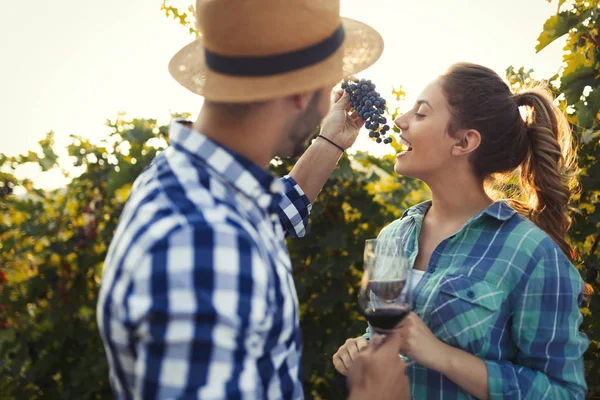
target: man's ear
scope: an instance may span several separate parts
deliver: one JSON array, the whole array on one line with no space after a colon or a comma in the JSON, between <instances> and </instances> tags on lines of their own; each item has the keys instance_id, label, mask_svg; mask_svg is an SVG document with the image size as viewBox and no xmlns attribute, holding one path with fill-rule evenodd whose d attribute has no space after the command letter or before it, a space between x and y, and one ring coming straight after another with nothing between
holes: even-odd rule
<instances>
[{"instance_id":1,"label":"man's ear","mask_svg":"<svg viewBox=\"0 0 600 400\"><path fill-rule=\"evenodd\" d=\"M481 142L481 134L477 130L471 129L458 132L457 136L457 140L452 149L452 154L458 156L470 154L474 151L480 146Z\"/></svg>"},{"instance_id":2,"label":"man's ear","mask_svg":"<svg viewBox=\"0 0 600 400\"><path fill-rule=\"evenodd\" d=\"M307 108L314 93L315 92L306 92L308 93L304 93L294 94L286 97L286 100L295 108L299 110L304 110Z\"/></svg>"}]
</instances>

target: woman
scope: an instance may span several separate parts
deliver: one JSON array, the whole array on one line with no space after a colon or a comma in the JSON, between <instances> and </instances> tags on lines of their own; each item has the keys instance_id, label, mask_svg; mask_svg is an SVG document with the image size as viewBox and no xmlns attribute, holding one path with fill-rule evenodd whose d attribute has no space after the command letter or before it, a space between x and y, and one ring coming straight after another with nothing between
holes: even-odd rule
<instances>
[{"instance_id":1,"label":"woman","mask_svg":"<svg viewBox=\"0 0 600 400\"><path fill-rule=\"evenodd\" d=\"M407 370L414 399L520 398L527 399L583 399L587 390L584 376L582 356L588 345L588 339L578 330L582 319L579 310L583 286L579 273L572 264L574 252L564 238L570 222L566 213L570 192L573 160L568 124L548 93L538 88L514 94L496 73L482 66L463 63L453 66L425 89L413 108L395 121L407 150L398 154L395 172L423 180L432 191L432 200L409 208L403 216L383 229L378 238L402 238L417 277L414 292L414 311L398 327L404 340L402 351L416 362ZM519 168L524 202L492 201L483 186L493 175L510 173ZM335 369L344 374L366 344L365 338L348 339L334 356Z\"/></svg>"}]
</instances>

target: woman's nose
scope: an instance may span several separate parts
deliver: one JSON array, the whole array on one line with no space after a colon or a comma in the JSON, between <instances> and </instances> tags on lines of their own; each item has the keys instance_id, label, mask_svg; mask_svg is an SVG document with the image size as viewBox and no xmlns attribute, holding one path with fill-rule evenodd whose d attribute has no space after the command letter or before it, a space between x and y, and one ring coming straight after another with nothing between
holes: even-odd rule
<instances>
[{"instance_id":1,"label":"woman's nose","mask_svg":"<svg viewBox=\"0 0 600 400\"><path fill-rule=\"evenodd\" d=\"M395 124L399 129L404 130L408 129L408 123L404 117L404 115L400 115L402 116L398 116L394 121Z\"/></svg>"}]
</instances>

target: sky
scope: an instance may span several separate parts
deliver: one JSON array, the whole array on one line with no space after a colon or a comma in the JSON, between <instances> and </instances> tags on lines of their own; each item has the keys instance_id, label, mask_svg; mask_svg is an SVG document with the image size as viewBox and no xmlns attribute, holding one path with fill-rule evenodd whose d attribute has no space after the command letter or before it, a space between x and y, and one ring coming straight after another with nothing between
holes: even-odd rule
<instances>
[{"instance_id":1,"label":"sky","mask_svg":"<svg viewBox=\"0 0 600 400\"><path fill-rule=\"evenodd\" d=\"M101 2L24 0L3 5L0 15L0 47L3 51L0 66L0 116L2 123L0 152L11 155L39 149L37 143L50 130L54 131L58 150L67 146L70 133L98 140L107 135L106 120L113 119L122 111L135 118L156 118L167 124L171 112L191 112L194 119L202 104L202 99L183 88L169 76L167 65L173 54L194 38L186 30L160 12L161 0L105 0ZM509 65L536 69L536 77L549 77L560 70L563 41L558 41L536 55L535 46L545 20L556 11L556 1L549 3L545 0L426 0L416 1L394 0L341 0L341 15L367 22L381 33L385 42L384 54L376 64L359 75L373 80L384 97L392 98L391 89L402 85L407 93L407 103L412 103L424 86L454 62L465 61L483 64L503 75ZM55 187L65 183L58 172L41 175L34 166L21 170L21 176L30 176L39 187ZM385 153L384 147L371 143L364 131L353 148L380 154ZM193 0L174 0L172 4L186 6Z\"/></svg>"}]
</instances>

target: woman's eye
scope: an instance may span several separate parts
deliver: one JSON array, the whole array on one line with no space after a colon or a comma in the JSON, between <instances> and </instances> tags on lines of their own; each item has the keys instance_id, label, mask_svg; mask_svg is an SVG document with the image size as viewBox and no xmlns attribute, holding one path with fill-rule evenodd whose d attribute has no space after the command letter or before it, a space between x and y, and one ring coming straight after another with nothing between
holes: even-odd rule
<instances>
[{"instance_id":1,"label":"woman's eye","mask_svg":"<svg viewBox=\"0 0 600 400\"><path fill-rule=\"evenodd\" d=\"M422 118L426 116L424 114L416 113L414 114L417 119L421 119Z\"/></svg>"}]
</instances>

